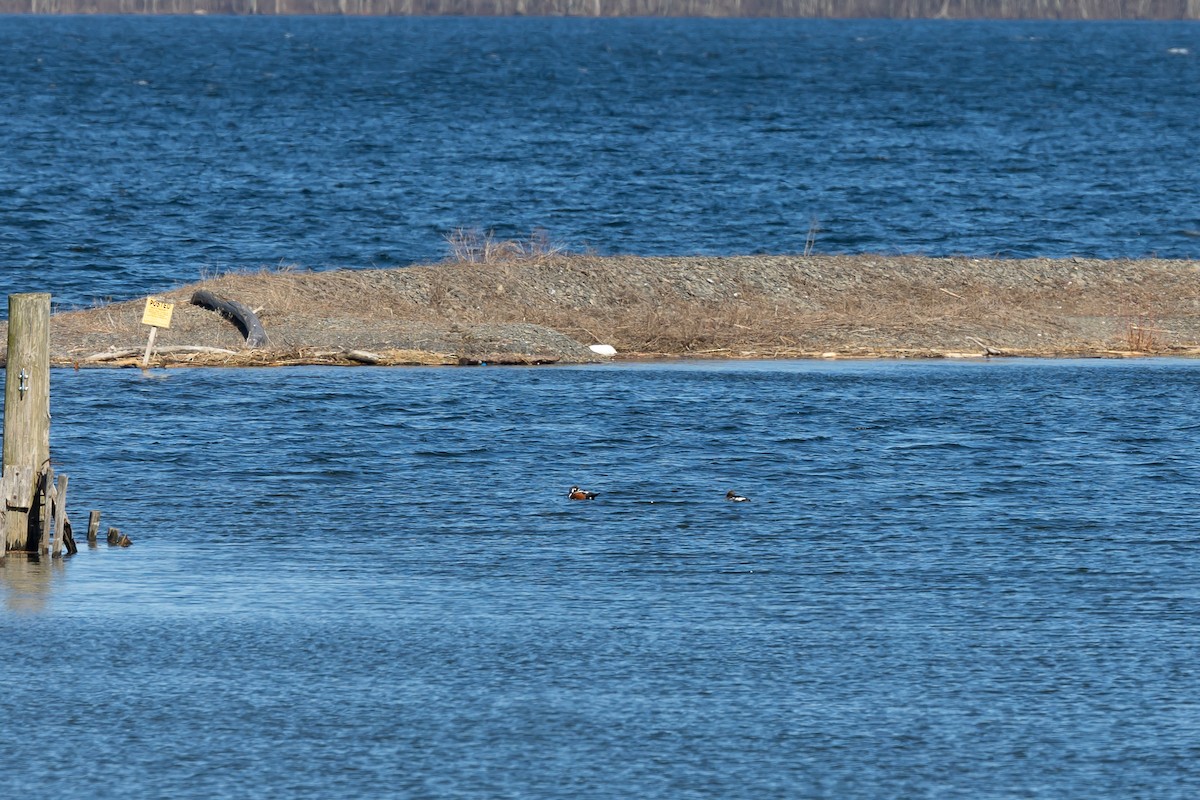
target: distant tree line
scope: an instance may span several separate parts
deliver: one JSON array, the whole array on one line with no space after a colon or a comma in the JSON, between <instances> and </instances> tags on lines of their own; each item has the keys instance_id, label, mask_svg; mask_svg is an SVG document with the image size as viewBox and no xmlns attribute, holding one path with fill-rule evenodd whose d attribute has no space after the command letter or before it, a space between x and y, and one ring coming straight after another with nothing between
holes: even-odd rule
<instances>
[{"instance_id":1,"label":"distant tree line","mask_svg":"<svg viewBox=\"0 0 1200 800\"><path fill-rule=\"evenodd\" d=\"M556 16L619 17L631 16L877 18L1108 19L1200 20L1200 0L0 0L0 13L73 14L201 14L256 15L401 15Z\"/></svg>"}]
</instances>

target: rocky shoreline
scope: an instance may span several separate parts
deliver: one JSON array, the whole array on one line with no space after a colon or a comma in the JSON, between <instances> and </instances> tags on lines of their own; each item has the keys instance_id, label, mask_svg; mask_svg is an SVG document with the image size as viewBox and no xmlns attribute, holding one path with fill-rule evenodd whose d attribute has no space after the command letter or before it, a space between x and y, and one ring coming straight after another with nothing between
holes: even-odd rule
<instances>
[{"instance_id":1,"label":"rocky shoreline","mask_svg":"<svg viewBox=\"0 0 1200 800\"><path fill-rule=\"evenodd\" d=\"M171 327L158 332L152 364L160 366L251 366L317 364L534 364L603 362L611 359L591 351L590 344L611 344L620 359L677 358L976 358L1001 356L1094 357L1200 354L1200 262L1171 260L995 259L870 255L694 257L673 258L552 254L491 262L461 262L388 269L270 270L229 274L155 295L175 305ZM53 314L51 321L51 360L62 367L140 366L148 328L140 323L146 298ZM256 313L268 337L265 346L252 348L230 319L190 301L199 289L235 301Z\"/></svg>"}]
</instances>

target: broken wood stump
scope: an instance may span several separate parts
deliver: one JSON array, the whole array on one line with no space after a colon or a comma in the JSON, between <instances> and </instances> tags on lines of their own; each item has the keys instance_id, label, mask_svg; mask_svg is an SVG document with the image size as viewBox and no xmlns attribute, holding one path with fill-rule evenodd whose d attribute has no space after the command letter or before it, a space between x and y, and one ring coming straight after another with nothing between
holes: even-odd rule
<instances>
[{"instance_id":1,"label":"broken wood stump","mask_svg":"<svg viewBox=\"0 0 1200 800\"><path fill-rule=\"evenodd\" d=\"M63 539L66 549L66 555L75 555L78 551L76 543L74 539L72 526L69 519L66 518L64 513Z\"/></svg>"}]
</instances>

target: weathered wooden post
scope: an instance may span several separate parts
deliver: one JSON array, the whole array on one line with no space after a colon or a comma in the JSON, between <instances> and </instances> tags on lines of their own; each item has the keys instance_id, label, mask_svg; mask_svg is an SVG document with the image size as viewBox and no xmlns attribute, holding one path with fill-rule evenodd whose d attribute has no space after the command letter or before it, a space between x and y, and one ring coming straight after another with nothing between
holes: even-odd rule
<instances>
[{"instance_id":1,"label":"weathered wooden post","mask_svg":"<svg viewBox=\"0 0 1200 800\"><path fill-rule=\"evenodd\" d=\"M50 423L49 396L49 343L51 296L47 292L9 295L8 343L5 382L2 459L4 480L4 535L6 550L37 551L39 544L39 472L49 463Z\"/></svg>"},{"instance_id":2,"label":"weathered wooden post","mask_svg":"<svg viewBox=\"0 0 1200 800\"><path fill-rule=\"evenodd\" d=\"M61 553L69 531L67 515L65 510L66 506L66 495L69 479L68 475L59 475L56 482L52 507L52 515L54 522L51 555L57 558Z\"/></svg>"},{"instance_id":3,"label":"weathered wooden post","mask_svg":"<svg viewBox=\"0 0 1200 800\"><path fill-rule=\"evenodd\" d=\"M89 519L87 531L87 540L90 547L95 547L97 543L97 536L100 522L101 514L100 510L92 510L89 515Z\"/></svg>"},{"instance_id":4,"label":"weathered wooden post","mask_svg":"<svg viewBox=\"0 0 1200 800\"><path fill-rule=\"evenodd\" d=\"M39 489L36 496L36 500L40 507L40 516L38 522L38 529L39 535L35 537L38 551L42 553L49 553L50 547L50 532L53 521L52 514L54 499L54 470L48 466L38 474Z\"/></svg>"}]
</instances>

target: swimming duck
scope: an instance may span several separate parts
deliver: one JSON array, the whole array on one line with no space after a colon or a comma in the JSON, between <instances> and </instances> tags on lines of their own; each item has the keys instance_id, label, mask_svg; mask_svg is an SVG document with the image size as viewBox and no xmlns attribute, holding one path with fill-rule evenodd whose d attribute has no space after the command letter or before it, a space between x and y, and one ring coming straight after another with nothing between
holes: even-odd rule
<instances>
[{"instance_id":1,"label":"swimming duck","mask_svg":"<svg viewBox=\"0 0 1200 800\"><path fill-rule=\"evenodd\" d=\"M727 492L725 497L727 501L736 502L749 502L750 500L748 497L738 494L731 490Z\"/></svg>"},{"instance_id":2,"label":"swimming duck","mask_svg":"<svg viewBox=\"0 0 1200 800\"><path fill-rule=\"evenodd\" d=\"M593 500L597 495L597 493L582 490L577 486L572 486L567 497L572 500Z\"/></svg>"}]
</instances>

